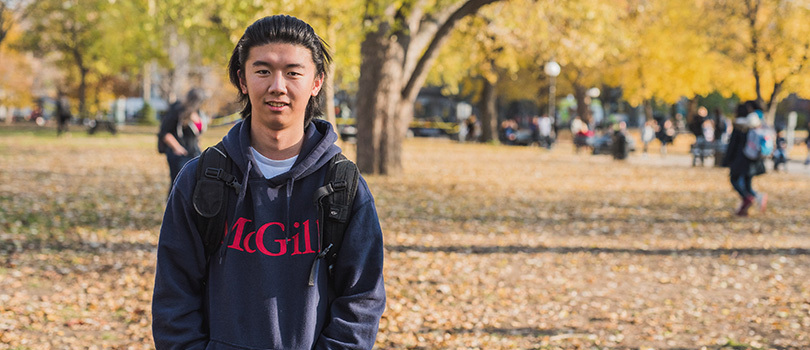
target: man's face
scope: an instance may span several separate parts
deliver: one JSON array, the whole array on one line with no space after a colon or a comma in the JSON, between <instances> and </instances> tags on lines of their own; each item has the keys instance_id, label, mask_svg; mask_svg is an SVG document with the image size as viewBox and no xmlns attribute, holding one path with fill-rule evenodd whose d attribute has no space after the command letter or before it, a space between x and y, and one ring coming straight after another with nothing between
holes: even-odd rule
<instances>
[{"instance_id":1,"label":"man's face","mask_svg":"<svg viewBox=\"0 0 810 350\"><path fill-rule=\"evenodd\" d=\"M307 105L311 96L316 96L322 87L323 75L316 76L316 71L310 50L301 45L282 43L271 43L251 48L244 66L244 71L240 72L240 82L242 93L247 94L252 106L251 114L254 122L258 122L273 130L282 130L292 127L302 127Z\"/></svg>"}]
</instances>

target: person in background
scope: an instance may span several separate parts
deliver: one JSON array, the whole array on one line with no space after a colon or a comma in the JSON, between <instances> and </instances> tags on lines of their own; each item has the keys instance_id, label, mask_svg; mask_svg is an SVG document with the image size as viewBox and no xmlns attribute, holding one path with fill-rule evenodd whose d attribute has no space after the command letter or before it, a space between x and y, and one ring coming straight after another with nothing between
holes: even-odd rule
<instances>
[{"instance_id":1,"label":"person in background","mask_svg":"<svg viewBox=\"0 0 810 350\"><path fill-rule=\"evenodd\" d=\"M540 145L550 150L554 141L554 137L552 136L553 128L553 122L548 114L544 114L538 118L538 129L539 135Z\"/></svg>"},{"instance_id":2,"label":"person in background","mask_svg":"<svg viewBox=\"0 0 810 350\"><path fill-rule=\"evenodd\" d=\"M740 195L741 203L735 212L736 216L748 216L748 209L757 202L761 211L765 210L767 202L767 193L758 194L752 187L752 177L766 173L763 160L750 160L743 154L747 138L748 129L758 127L763 123L757 112L757 106L752 100L738 106L737 117L734 122L734 126L723 162L723 166L728 166L730 170L730 182L735 191Z\"/></svg>"},{"instance_id":3,"label":"person in background","mask_svg":"<svg viewBox=\"0 0 810 350\"><path fill-rule=\"evenodd\" d=\"M641 131L641 139L643 146L643 154L646 158L648 151L648 147L651 142L655 139L655 134L658 127L657 123L655 119L648 119L644 124Z\"/></svg>"},{"instance_id":4,"label":"person in background","mask_svg":"<svg viewBox=\"0 0 810 350\"><path fill-rule=\"evenodd\" d=\"M629 152L627 142L627 127L625 121L620 121L613 126L614 131L612 135L612 141L611 145L613 158L617 160L623 160L627 158Z\"/></svg>"},{"instance_id":5,"label":"person in background","mask_svg":"<svg viewBox=\"0 0 810 350\"><path fill-rule=\"evenodd\" d=\"M728 141L724 139L728 131L728 124L725 116L721 108L717 108L714 115L713 119L714 127L714 142L724 143Z\"/></svg>"},{"instance_id":6,"label":"person in background","mask_svg":"<svg viewBox=\"0 0 810 350\"><path fill-rule=\"evenodd\" d=\"M807 128L808 132L808 136L805 139L806 146L808 151L807 153L807 157L804 163L805 167L806 166L810 165L810 121L808 121Z\"/></svg>"},{"instance_id":7,"label":"person in background","mask_svg":"<svg viewBox=\"0 0 810 350\"><path fill-rule=\"evenodd\" d=\"M517 132L518 126L517 122L513 119L506 119L501 123L501 127L505 144L511 145L516 143L517 138Z\"/></svg>"},{"instance_id":8,"label":"person in background","mask_svg":"<svg viewBox=\"0 0 810 350\"><path fill-rule=\"evenodd\" d=\"M477 119L476 115L472 114L464 121L464 127L466 128L466 132L465 141L474 142L478 142L477 128L476 123L477 125Z\"/></svg>"},{"instance_id":9,"label":"person in background","mask_svg":"<svg viewBox=\"0 0 810 350\"><path fill-rule=\"evenodd\" d=\"M713 119L704 119L702 126L702 136L705 142L710 143L715 142L715 127Z\"/></svg>"},{"instance_id":10,"label":"person in background","mask_svg":"<svg viewBox=\"0 0 810 350\"><path fill-rule=\"evenodd\" d=\"M171 105L169 110L162 119L158 136L159 148L159 153L165 153L170 171L170 189L182 167L190 160L200 154L199 137L206 130L207 126L202 116L200 109L205 99L203 90L196 88L188 91L186 98Z\"/></svg>"},{"instance_id":11,"label":"person in background","mask_svg":"<svg viewBox=\"0 0 810 350\"><path fill-rule=\"evenodd\" d=\"M58 123L57 128L57 136L60 136L61 134L69 131L69 124L72 118L69 103L67 97L60 90L57 95L55 114Z\"/></svg>"},{"instance_id":12,"label":"person in background","mask_svg":"<svg viewBox=\"0 0 810 350\"><path fill-rule=\"evenodd\" d=\"M786 130L778 130L772 159L773 161L773 167L774 171L779 171L780 165L783 170L787 171L787 164L788 160L787 155L787 149Z\"/></svg>"},{"instance_id":13,"label":"person in background","mask_svg":"<svg viewBox=\"0 0 810 350\"><path fill-rule=\"evenodd\" d=\"M700 106L697 110L688 124L689 131L699 140L704 135L703 127L704 123L707 119L708 111L706 107Z\"/></svg>"},{"instance_id":14,"label":"person in background","mask_svg":"<svg viewBox=\"0 0 810 350\"><path fill-rule=\"evenodd\" d=\"M659 140L661 144L661 154L666 155L667 153L667 145L672 144L674 140L676 134L676 130L673 123L670 119L665 119L663 123L656 133L656 136Z\"/></svg>"}]
</instances>

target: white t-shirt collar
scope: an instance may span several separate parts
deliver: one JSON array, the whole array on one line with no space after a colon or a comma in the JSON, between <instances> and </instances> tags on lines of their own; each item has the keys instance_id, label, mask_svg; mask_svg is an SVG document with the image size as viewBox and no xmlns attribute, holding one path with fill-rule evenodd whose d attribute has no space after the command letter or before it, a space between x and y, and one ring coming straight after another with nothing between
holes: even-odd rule
<instances>
[{"instance_id":1,"label":"white t-shirt collar","mask_svg":"<svg viewBox=\"0 0 810 350\"><path fill-rule=\"evenodd\" d=\"M252 147L249 148L253 154L254 158L261 173L266 179L269 179L289 171L297 159L298 155L282 160L274 160L266 157L261 154Z\"/></svg>"}]
</instances>

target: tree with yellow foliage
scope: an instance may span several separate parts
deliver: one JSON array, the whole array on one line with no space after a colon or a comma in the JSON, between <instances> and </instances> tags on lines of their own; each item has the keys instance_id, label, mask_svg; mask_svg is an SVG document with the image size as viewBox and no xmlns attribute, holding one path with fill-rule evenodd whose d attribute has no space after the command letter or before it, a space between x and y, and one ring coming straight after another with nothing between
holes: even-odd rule
<instances>
[{"instance_id":1,"label":"tree with yellow foliage","mask_svg":"<svg viewBox=\"0 0 810 350\"><path fill-rule=\"evenodd\" d=\"M701 0L697 3L710 16L707 20L714 24L706 34L711 38L713 51L723 56L722 64L717 66L719 74L726 74L735 81L721 87L722 91L734 93L745 99L756 99L764 106L769 123L773 123L778 102L790 92L795 92L810 97L810 20L810 0L756 0L710 1Z\"/></svg>"},{"instance_id":2,"label":"tree with yellow foliage","mask_svg":"<svg viewBox=\"0 0 810 350\"><path fill-rule=\"evenodd\" d=\"M458 93L459 88L464 89L464 93L474 95L472 99L478 106L482 132L480 141L485 142L497 141L498 117L497 98L502 95L511 99L536 99L539 84L534 56L527 54L535 43L523 39L515 29L516 23L520 23L518 13L526 11L506 2L494 4L461 21L443 49L428 77L428 83L445 86L451 92Z\"/></svg>"},{"instance_id":3,"label":"tree with yellow foliage","mask_svg":"<svg viewBox=\"0 0 810 350\"><path fill-rule=\"evenodd\" d=\"M31 90L32 86L32 81L26 78L31 76L32 70L31 64L24 55L9 48L7 43L17 40L20 36L18 23L24 16L21 1L0 1L0 63L0 106L26 106L32 102ZM7 116L7 121L11 121L11 116Z\"/></svg>"}]
</instances>

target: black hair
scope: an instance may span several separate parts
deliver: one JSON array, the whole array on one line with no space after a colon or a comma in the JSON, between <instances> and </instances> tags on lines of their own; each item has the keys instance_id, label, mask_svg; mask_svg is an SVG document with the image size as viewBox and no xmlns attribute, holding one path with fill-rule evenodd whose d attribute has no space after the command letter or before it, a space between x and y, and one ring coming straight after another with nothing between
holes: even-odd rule
<instances>
[{"instance_id":1,"label":"black hair","mask_svg":"<svg viewBox=\"0 0 810 350\"><path fill-rule=\"evenodd\" d=\"M744 102L744 104L749 113L759 110L762 110L762 106L758 100L749 100Z\"/></svg>"},{"instance_id":2,"label":"black hair","mask_svg":"<svg viewBox=\"0 0 810 350\"><path fill-rule=\"evenodd\" d=\"M203 89L198 88L194 88L189 90L184 101L182 101L182 108L179 117L180 122L184 124L188 122L192 113L197 112L201 107L206 98L206 95Z\"/></svg>"},{"instance_id":3,"label":"black hair","mask_svg":"<svg viewBox=\"0 0 810 350\"><path fill-rule=\"evenodd\" d=\"M737 106L736 117L739 118L743 118L747 116L749 112L748 109L748 107L744 104L746 103L742 103Z\"/></svg>"},{"instance_id":4,"label":"black hair","mask_svg":"<svg viewBox=\"0 0 810 350\"><path fill-rule=\"evenodd\" d=\"M328 44L317 35L309 24L297 18L287 15L274 15L257 20L247 28L234 49L228 66L230 82L237 88L239 102L243 104L241 115L243 119L250 116L252 106L248 95L242 92L240 81L240 72L244 73L244 67L250 51L253 47L265 45L271 43L284 43L300 45L310 50L316 71L316 76L322 76L325 82L329 64L332 59L328 51ZM304 127L306 128L314 117L322 115L325 103L324 94L320 92L315 96L311 96L308 102L305 114Z\"/></svg>"}]
</instances>

